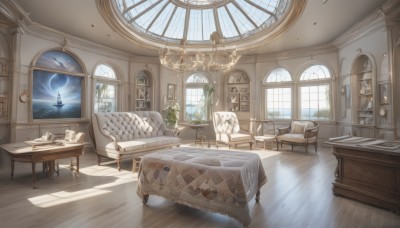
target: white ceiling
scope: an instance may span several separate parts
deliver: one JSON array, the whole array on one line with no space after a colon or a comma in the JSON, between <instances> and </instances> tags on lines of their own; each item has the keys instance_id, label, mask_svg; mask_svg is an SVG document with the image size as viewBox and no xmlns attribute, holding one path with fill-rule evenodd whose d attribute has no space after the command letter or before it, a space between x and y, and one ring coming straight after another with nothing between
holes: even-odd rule
<instances>
[{"instance_id":1,"label":"white ceiling","mask_svg":"<svg viewBox=\"0 0 400 228\"><path fill-rule=\"evenodd\" d=\"M254 50L250 50L245 54L262 54L272 52L281 51L324 44L332 41L356 23L384 4L387 0L307 0L306 8L299 19L291 29L274 41L263 47ZM101 44L117 49L140 55L158 55L157 51L147 49L131 43L115 32L109 27L98 11L95 0L13 0L22 6L30 15L31 20L38 23L73 35Z\"/></svg>"}]
</instances>

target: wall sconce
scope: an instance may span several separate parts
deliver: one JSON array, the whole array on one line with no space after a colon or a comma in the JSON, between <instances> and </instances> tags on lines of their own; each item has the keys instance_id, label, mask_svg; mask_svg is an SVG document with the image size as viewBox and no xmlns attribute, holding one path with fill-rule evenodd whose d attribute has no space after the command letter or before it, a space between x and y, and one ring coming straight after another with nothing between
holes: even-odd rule
<instances>
[{"instance_id":1,"label":"wall sconce","mask_svg":"<svg viewBox=\"0 0 400 228\"><path fill-rule=\"evenodd\" d=\"M342 95L344 95L346 91L346 87L344 86L342 86L340 91Z\"/></svg>"},{"instance_id":2,"label":"wall sconce","mask_svg":"<svg viewBox=\"0 0 400 228\"><path fill-rule=\"evenodd\" d=\"M20 95L19 94L19 99L21 103L26 103L28 102L30 98L28 93L27 90L28 89L24 89Z\"/></svg>"}]
</instances>

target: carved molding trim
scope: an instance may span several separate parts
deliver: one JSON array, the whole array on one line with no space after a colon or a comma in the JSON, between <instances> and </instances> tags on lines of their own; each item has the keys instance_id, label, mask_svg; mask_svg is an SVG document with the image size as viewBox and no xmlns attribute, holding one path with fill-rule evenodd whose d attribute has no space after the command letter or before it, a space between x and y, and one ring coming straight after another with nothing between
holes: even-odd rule
<instances>
[{"instance_id":1,"label":"carved molding trim","mask_svg":"<svg viewBox=\"0 0 400 228\"><path fill-rule=\"evenodd\" d=\"M130 54L125 52L120 51L103 45L95 43L91 41L68 34L52 28L47 27L36 23L34 23L25 29L26 34L30 35L46 40L60 44L62 44L66 38L68 41L68 48L74 48L86 51L93 53L102 55L126 61L128 61Z\"/></svg>"},{"instance_id":2,"label":"carved molding trim","mask_svg":"<svg viewBox=\"0 0 400 228\"><path fill-rule=\"evenodd\" d=\"M341 48L379 29L383 29L385 26L385 21L383 16L377 10L373 12L368 16L356 24L348 30L333 41L332 44L338 47L339 48Z\"/></svg>"}]
</instances>

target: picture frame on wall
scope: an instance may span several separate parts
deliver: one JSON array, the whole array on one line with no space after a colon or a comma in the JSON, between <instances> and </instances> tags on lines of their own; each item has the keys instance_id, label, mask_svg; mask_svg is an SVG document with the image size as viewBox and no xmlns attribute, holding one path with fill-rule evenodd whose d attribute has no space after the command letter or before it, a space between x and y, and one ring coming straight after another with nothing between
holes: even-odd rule
<instances>
[{"instance_id":1,"label":"picture frame on wall","mask_svg":"<svg viewBox=\"0 0 400 228\"><path fill-rule=\"evenodd\" d=\"M49 72L40 70L33 70L32 89L32 119L49 119L72 118L81 118L82 114L82 97L84 81L84 78L80 76L58 73ZM46 109L46 112L42 111Z\"/></svg>"},{"instance_id":2,"label":"picture frame on wall","mask_svg":"<svg viewBox=\"0 0 400 228\"><path fill-rule=\"evenodd\" d=\"M167 99L168 101L172 101L175 100L175 94L176 88L176 84L168 84L167 87Z\"/></svg>"},{"instance_id":3,"label":"picture frame on wall","mask_svg":"<svg viewBox=\"0 0 400 228\"><path fill-rule=\"evenodd\" d=\"M383 105L388 104L389 102L389 85L386 83L382 84L379 84L379 96L380 104Z\"/></svg>"},{"instance_id":4,"label":"picture frame on wall","mask_svg":"<svg viewBox=\"0 0 400 228\"><path fill-rule=\"evenodd\" d=\"M345 100L345 107L347 108L351 108L351 94L350 85L345 85L344 88L345 92L344 90Z\"/></svg>"}]
</instances>

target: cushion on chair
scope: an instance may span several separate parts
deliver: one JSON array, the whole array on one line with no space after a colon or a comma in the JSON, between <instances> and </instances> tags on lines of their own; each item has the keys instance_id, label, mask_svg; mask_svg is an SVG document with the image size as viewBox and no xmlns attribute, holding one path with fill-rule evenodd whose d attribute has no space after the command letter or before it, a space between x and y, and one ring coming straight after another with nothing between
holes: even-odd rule
<instances>
[{"instance_id":1,"label":"cushion on chair","mask_svg":"<svg viewBox=\"0 0 400 228\"><path fill-rule=\"evenodd\" d=\"M251 135L247 134L242 134L238 133L236 134L230 134L230 140L231 142L235 142L247 140L252 140L252 139Z\"/></svg>"},{"instance_id":2,"label":"cushion on chair","mask_svg":"<svg viewBox=\"0 0 400 228\"><path fill-rule=\"evenodd\" d=\"M304 139L304 134L302 133L300 134L286 134L278 136L277 137L279 141L284 140L282 141L287 141L297 143L306 143L304 142L312 143L316 141L316 137L306 139L305 137Z\"/></svg>"},{"instance_id":3,"label":"cushion on chair","mask_svg":"<svg viewBox=\"0 0 400 228\"><path fill-rule=\"evenodd\" d=\"M293 134L304 134L305 130L307 126L307 123L303 123L298 121L292 121L291 128L291 129L290 133Z\"/></svg>"}]
</instances>

